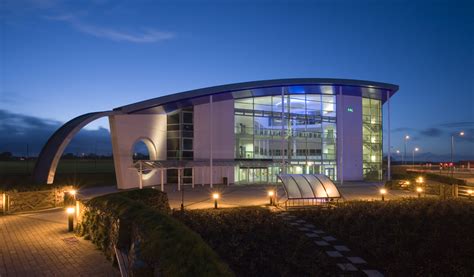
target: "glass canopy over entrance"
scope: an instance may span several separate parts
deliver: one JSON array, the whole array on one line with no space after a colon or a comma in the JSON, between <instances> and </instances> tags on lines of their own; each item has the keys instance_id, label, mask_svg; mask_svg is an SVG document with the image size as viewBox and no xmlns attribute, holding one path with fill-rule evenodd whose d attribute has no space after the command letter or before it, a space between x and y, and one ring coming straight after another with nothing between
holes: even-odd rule
<instances>
[{"instance_id":1,"label":"glass canopy over entrance","mask_svg":"<svg viewBox=\"0 0 474 277\"><path fill-rule=\"evenodd\" d=\"M337 188L333 182L326 176L321 174L277 174L278 177L282 182L288 198L289 200L296 199L319 199L338 198L342 198Z\"/></svg>"}]
</instances>

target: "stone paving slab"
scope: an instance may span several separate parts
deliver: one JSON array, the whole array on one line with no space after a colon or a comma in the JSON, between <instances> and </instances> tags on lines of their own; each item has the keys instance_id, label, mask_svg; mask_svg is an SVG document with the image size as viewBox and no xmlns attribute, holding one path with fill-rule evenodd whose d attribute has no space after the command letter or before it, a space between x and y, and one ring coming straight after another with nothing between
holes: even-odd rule
<instances>
[{"instance_id":1,"label":"stone paving slab","mask_svg":"<svg viewBox=\"0 0 474 277\"><path fill-rule=\"evenodd\" d=\"M344 271L357 271L357 269L353 264L349 263L339 263L337 264L340 269Z\"/></svg>"},{"instance_id":2,"label":"stone paving slab","mask_svg":"<svg viewBox=\"0 0 474 277\"><path fill-rule=\"evenodd\" d=\"M322 239L329 242L330 241L336 241L337 239L332 236L326 236L322 237Z\"/></svg>"},{"instance_id":3,"label":"stone paving slab","mask_svg":"<svg viewBox=\"0 0 474 277\"><path fill-rule=\"evenodd\" d=\"M315 243L319 246L329 246L330 244L328 242L324 241L315 241Z\"/></svg>"},{"instance_id":4,"label":"stone paving slab","mask_svg":"<svg viewBox=\"0 0 474 277\"><path fill-rule=\"evenodd\" d=\"M347 259L351 262L355 264L363 264L368 263L365 260L360 257L347 257Z\"/></svg>"},{"instance_id":5,"label":"stone paving slab","mask_svg":"<svg viewBox=\"0 0 474 277\"><path fill-rule=\"evenodd\" d=\"M336 258L339 257L343 257L343 255L338 251L326 251L326 254L330 257Z\"/></svg>"},{"instance_id":6,"label":"stone paving slab","mask_svg":"<svg viewBox=\"0 0 474 277\"><path fill-rule=\"evenodd\" d=\"M77 238L71 233L67 232L67 218L64 210L55 210L37 213L16 215L0 216L0 277L15 276L120 276L119 272L92 243L81 238Z\"/></svg>"},{"instance_id":7,"label":"stone paving slab","mask_svg":"<svg viewBox=\"0 0 474 277\"><path fill-rule=\"evenodd\" d=\"M338 245L334 246L335 249L342 252L349 252L350 250L347 246L343 245Z\"/></svg>"},{"instance_id":8,"label":"stone paving slab","mask_svg":"<svg viewBox=\"0 0 474 277\"><path fill-rule=\"evenodd\" d=\"M383 277L384 275L380 272L377 270L363 270L364 273L369 277Z\"/></svg>"}]
</instances>

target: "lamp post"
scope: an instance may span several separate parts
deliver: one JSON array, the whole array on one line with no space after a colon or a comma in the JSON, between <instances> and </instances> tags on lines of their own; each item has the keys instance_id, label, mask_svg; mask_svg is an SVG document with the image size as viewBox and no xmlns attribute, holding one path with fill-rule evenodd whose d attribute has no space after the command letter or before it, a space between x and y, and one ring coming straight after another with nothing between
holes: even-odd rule
<instances>
[{"instance_id":1,"label":"lamp post","mask_svg":"<svg viewBox=\"0 0 474 277\"><path fill-rule=\"evenodd\" d=\"M380 192L382 201L386 200L384 198L384 197L387 192L388 191L384 188L380 189Z\"/></svg>"},{"instance_id":2,"label":"lamp post","mask_svg":"<svg viewBox=\"0 0 474 277\"><path fill-rule=\"evenodd\" d=\"M454 169L454 138L455 134L451 135L451 166L452 164L451 169L451 177L453 177ZM462 130L458 135L462 137L465 134Z\"/></svg>"},{"instance_id":3,"label":"lamp post","mask_svg":"<svg viewBox=\"0 0 474 277\"><path fill-rule=\"evenodd\" d=\"M415 156L415 152L418 152L419 150L419 148L417 147L415 147L412 152L412 168L414 168L414 164L415 160L414 161Z\"/></svg>"},{"instance_id":4,"label":"lamp post","mask_svg":"<svg viewBox=\"0 0 474 277\"><path fill-rule=\"evenodd\" d=\"M68 207L66 210L66 211L68 215L68 232L72 232L74 229L74 218L75 208L73 207Z\"/></svg>"},{"instance_id":5,"label":"lamp post","mask_svg":"<svg viewBox=\"0 0 474 277\"><path fill-rule=\"evenodd\" d=\"M407 162L405 161L406 157L407 143L410 138L409 134L408 136L407 134L404 138L404 154L402 156L402 164L404 164Z\"/></svg>"},{"instance_id":6,"label":"lamp post","mask_svg":"<svg viewBox=\"0 0 474 277\"><path fill-rule=\"evenodd\" d=\"M213 196L214 202L214 208L216 209L218 208L218 204L219 194L217 193L213 193L212 198Z\"/></svg>"},{"instance_id":7,"label":"lamp post","mask_svg":"<svg viewBox=\"0 0 474 277\"><path fill-rule=\"evenodd\" d=\"M418 193L418 198L422 197L421 196L421 192L423 192L423 190L422 186L424 181L423 176L422 178L421 176L416 179L417 186L416 190Z\"/></svg>"},{"instance_id":8,"label":"lamp post","mask_svg":"<svg viewBox=\"0 0 474 277\"><path fill-rule=\"evenodd\" d=\"M416 190L418 194L418 198L421 198L421 194L423 191L424 190L420 187L417 187Z\"/></svg>"},{"instance_id":9,"label":"lamp post","mask_svg":"<svg viewBox=\"0 0 474 277\"><path fill-rule=\"evenodd\" d=\"M273 199L274 195L274 191L273 190L269 190L268 193L270 205L273 205L274 203Z\"/></svg>"}]
</instances>

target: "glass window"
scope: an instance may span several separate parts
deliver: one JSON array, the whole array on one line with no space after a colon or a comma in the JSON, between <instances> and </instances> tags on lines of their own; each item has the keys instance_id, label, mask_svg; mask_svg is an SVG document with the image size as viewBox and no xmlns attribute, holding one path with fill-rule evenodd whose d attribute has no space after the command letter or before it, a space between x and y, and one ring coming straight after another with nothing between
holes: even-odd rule
<instances>
[{"instance_id":1,"label":"glass window","mask_svg":"<svg viewBox=\"0 0 474 277\"><path fill-rule=\"evenodd\" d=\"M235 101L235 135L236 142L235 157L241 159L269 159L278 160L284 158L288 160L304 164L308 162L317 163L323 166L328 164L335 171L336 157L336 98L332 92L332 87L328 87L331 93L323 95L319 86L293 86L289 88L272 88L272 92L285 91L284 98L279 94L269 96L241 99ZM262 96L262 91L267 89L259 89L258 93ZM282 135L282 126L284 130ZM279 169L274 171L279 172Z\"/></svg>"},{"instance_id":2,"label":"glass window","mask_svg":"<svg viewBox=\"0 0 474 277\"><path fill-rule=\"evenodd\" d=\"M363 170L364 178L370 180L382 180L382 127L381 104L381 100L367 98L363 98L362 100L363 112L363 125L362 129L363 135Z\"/></svg>"}]
</instances>

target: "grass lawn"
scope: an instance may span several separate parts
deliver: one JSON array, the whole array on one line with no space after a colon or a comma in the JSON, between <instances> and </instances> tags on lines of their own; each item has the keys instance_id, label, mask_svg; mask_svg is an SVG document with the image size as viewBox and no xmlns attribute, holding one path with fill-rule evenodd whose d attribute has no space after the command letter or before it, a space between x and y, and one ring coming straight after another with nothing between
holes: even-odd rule
<instances>
[{"instance_id":1,"label":"grass lawn","mask_svg":"<svg viewBox=\"0 0 474 277\"><path fill-rule=\"evenodd\" d=\"M105 185L115 185L116 183L113 160L60 160L56 174L54 184L57 185L68 185L72 184L78 187ZM35 161L0 161L0 189L5 188L19 188L34 187L32 180L32 173L35 165Z\"/></svg>"},{"instance_id":2,"label":"grass lawn","mask_svg":"<svg viewBox=\"0 0 474 277\"><path fill-rule=\"evenodd\" d=\"M175 211L173 215L197 233L226 261L237 276L336 276L335 267L324 253L319 251L314 244L300 232L290 227L273 213L266 209L258 207L213 210L205 210Z\"/></svg>"},{"instance_id":3,"label":"grass lawn","mask_svg":"<svg viewBox=\"0 0 474 277\"><path fill-rule=\"evenodd\" d=\"M348 202L339 204L337 208L329 210L315 209L300 211L296 212L297 216L323 227L363 255L369 263L380 269L389 276L472 276L474 272L474 201L454 199L448 200L426 199L409 199L397 201L375 202Z\"/></svg>"}]
</instances>

